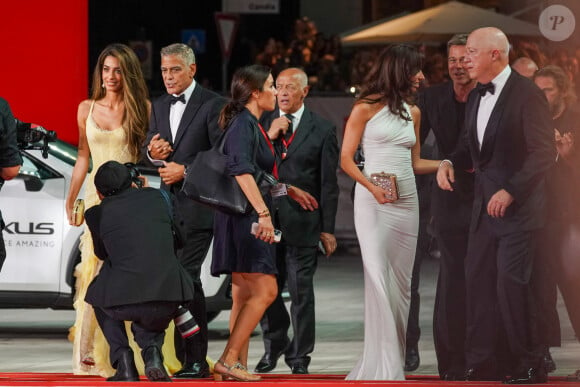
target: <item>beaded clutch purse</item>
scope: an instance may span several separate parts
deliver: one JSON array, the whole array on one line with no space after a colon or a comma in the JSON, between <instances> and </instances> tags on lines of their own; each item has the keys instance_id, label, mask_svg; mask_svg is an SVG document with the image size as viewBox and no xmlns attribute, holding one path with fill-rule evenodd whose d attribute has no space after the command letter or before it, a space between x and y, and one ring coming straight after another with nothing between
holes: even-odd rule
<instances>
[{"instance_id":1,"label":"beaded clutch purse","mask_svg":"<svg viewBox=\"0 0 580 387\"><path fill-rule=\"evenodd\" d=\"M390 173L381 172L379 173L374 173L370 175L370 181L375 185L379 186L387 191L387 198L392 201L396 201L399 197L399 192L397 182L397 175Z\"/></svg>"}]
</instances>

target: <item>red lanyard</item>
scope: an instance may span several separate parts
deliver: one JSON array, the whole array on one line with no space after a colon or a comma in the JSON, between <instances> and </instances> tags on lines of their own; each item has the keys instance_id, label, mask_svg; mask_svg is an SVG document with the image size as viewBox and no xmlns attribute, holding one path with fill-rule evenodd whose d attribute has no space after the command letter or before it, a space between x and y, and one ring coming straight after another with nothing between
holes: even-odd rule
<instances>
[{"instance_id":1,"label":"red lanyard","mask_svg":"<svg viewBox=\"0 0 580 387\"><path fill-rule=\"evenodd\" d=\"M282 139L282 143L287 150L293 141L296 134L296 130L294 130L291 137L290 137L287 142L283 136Z\"/></svg>"},{"instance_id":2,"label":"red lanyard","mask_svg":"<svg viewBox=\"0 0 580 387\"><path fill-rule=\"evenodd\" d=\"M285 159L286 158L289 147L293 141L296 133L296 129L295 129L290 137L287 142L284 135L282 135L282 139L281 141L283 145L282 158L283 159Z\"/></svg>"},{"instance_id":3,"label":"red lanyard","mask_svg":"<svg viewBox=\"0 0 580 387\"><path fill-rule=\"evenodd\" d=\"M260 127L261 132L265 139L268 146L274 157L274 165L272 171L273 176L277 179L278 179L278 169L276 161L276 157L274 147L266 132L260 124L258 123L259 129ZM259 144L256 145L259 146Z\"/></svg>"}]
</instances>

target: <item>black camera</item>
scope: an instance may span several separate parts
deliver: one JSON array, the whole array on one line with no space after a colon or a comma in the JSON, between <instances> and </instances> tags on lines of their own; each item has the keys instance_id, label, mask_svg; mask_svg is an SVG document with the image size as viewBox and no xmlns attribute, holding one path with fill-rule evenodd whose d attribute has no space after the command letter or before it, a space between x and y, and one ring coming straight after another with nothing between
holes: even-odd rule
<instances>
[{"instance_id":1,"label":"black camera","mask_svg":"<svg viewBox=\"0 0 580 387\"><path fill-rule=\"evenodd\" d=\"M143 180L138 177L142 175L141 174L139 170L135 164L129 162L124 164L129 170L132 182L138 187L136 188L142 188L143 186Z\"/></svg>"},{"instance_id":2,"label":"black camera","mask_svg":"<svg viewBox=\"0 0 580 387\"><path fill-rule=\"evenodd\" d=\"M200 329L196 321L193 316L188 309L180 305L174 318L174 323L176 327L180 333L183 339L186 339L193 336L198 333Z\"/></svg>"},{"instance_id":3,"label":"black camera","mask_svg":"<svg viewBox=\"0 0 580 387\"><path fill-rule=\"evenodd\" d=\"M46 130L46 129L40 126L35 126L33 127L31 123L25 123L17 119L16 120L17 143L20 150L32 149L41 150L43 158L48 158L48 143L56 141L57 136L55 131Z\"/></svg>"}]
</instances>

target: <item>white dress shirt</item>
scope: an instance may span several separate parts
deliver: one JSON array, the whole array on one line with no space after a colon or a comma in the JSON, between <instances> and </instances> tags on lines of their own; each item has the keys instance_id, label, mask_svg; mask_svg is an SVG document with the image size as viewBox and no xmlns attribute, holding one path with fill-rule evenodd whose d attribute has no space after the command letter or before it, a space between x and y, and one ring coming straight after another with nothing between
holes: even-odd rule
<instances>
[{"instance_id":1,"label":"white dress shirt","mask_svg":"<svg viewBox=\"0 0 580 387\"><path fill-rule=\"evenodd\" d=\"M292 126L293 134L297 129L298 127L305 108L304 104L301 105L301 106L296 112L292 113L286 113L281 110L280 111L280 115L281 117L285 115L286 114L290 114L293 116L292 121Z\"/></svg>"},{"instance_id":2,"label":"white dress shirt","mask_svg":"<svg viewBox=\"0 0 580 387\"><path fill-rule=\"evenodd\" d=\"M481 147L486 128L490 117L501 92L511 73L511 69L509 65L507 65L502 72L495 77L491 82L495 87L495 94L487 93L481 98L477 115L477 135L479 147L481 150Z\"/></svg>"},{"instance_id":3,"label":"white dress shirt","mask_svg":"<svg viewBox=\"0 0 580 387\"><path fill-rule=\"evenodd\" d=\"M195 88L196 84L195 80L193 80L190 86L182 93L185 98L185 103L177 102L171 105L170 106L170 115L169 113L170 126L172 137L172 142L174 142L176 137L177 132L179 125L187 104ZM173 96L178 97L179 95L174 94Z\"/></svg>"}]
</instances>

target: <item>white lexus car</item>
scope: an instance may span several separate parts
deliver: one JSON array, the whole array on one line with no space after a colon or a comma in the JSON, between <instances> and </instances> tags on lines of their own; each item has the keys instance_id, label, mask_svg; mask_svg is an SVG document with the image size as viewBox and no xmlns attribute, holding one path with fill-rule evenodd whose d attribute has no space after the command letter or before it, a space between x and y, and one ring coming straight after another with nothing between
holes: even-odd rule
<instances>
[{"instance_id":1,"label":"white lexus car","mask_svg":"<svg viewBox=\"0 0 580 387\"><path fill-rule=\"evenodd\" d=\"M6 226L4 233L7 257L0 274L0 308L41 308L64 309L71 308L74 295L74 268L80 262L79 239L85 227L76 227L68 225L64 204L76 156L76 147L61 141L57 140L49 144L48 158L43 158L40 150L22 150L23 162L18 178L5 182L0 194L0 207ZM202 278L207 304L208 321L214 318L222 310L231 309L231 281L230 276L212 277L209 268L211 261L211 247L202 267ZM159 177L148 174L156 172L140 170L149 177L151 186L159 187Z\"/></svg>"}]
</instances>

